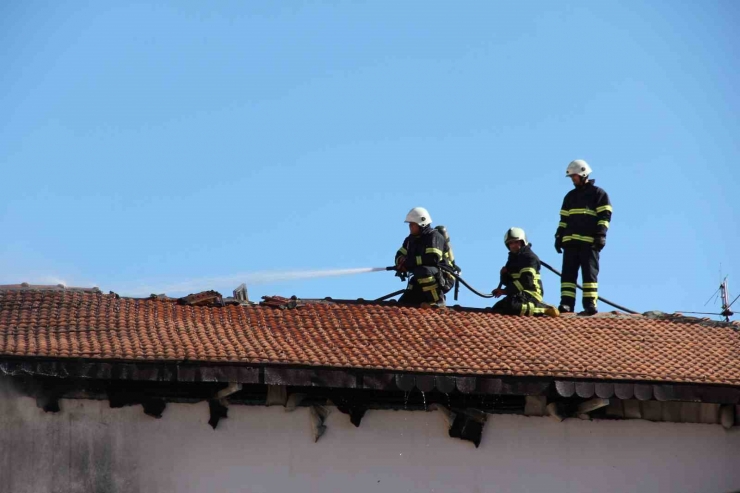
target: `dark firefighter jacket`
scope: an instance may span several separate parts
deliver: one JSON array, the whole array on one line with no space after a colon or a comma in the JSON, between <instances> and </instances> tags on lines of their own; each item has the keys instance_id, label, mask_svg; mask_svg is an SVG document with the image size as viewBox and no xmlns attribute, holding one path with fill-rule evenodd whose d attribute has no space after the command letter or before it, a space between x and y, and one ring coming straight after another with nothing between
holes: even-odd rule
<instances>
[{"instance_id":1,"label":"dark firefighter jacket","mask_svg":"<svg viewBox=\"0 0 740 493\"><path fill-rule=\"evenodd\" d=\"M588 243L593 245L595 236L606 236L612 214L612 208L607 193L602 189L594 185L594 181L589 181L585 185L575 188L566 194L561 208L559 226L555 235L561 239L563 245Z\"/></svg>"},{"instance_id":2,"label":"dark firefighter jacket","mask_svg":"<svg viewBox=\"0 0 740 493\"><path fill-rule=\"evenodd\" d=\"M438 267L443 262L444 256L445 240L442 234L429 226L422 228L420 235L409 235L404 241L402 246L396 254L396 260L400 256L406 256L405 268L412 273L415 267L420 266Z\"/></svg>"},{"instance_id":3,"label":"dark firefighter jacket","mask_svg":"<svg viewBox=\"0 0 740 493\"><path fill-rule=\"evenodd\" d=\"M505 267L507 272L501 274L501 281L506 287L506 295L515 295L521 292L525 292L529 294L538 301L542 302L543 288L540 276L540 271L541 265L538 256L534 253L529 245L522 247L518 253L509 253L508 260Z\"/></svg>"}]
</instances>

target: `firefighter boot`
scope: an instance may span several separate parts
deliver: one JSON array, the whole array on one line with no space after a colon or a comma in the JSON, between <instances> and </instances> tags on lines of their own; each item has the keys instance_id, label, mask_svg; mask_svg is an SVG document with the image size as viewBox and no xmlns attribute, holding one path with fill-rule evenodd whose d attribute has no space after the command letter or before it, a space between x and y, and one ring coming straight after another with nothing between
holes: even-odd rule
<instances>
[{"instance_id":1,"label":"firefighter boot","mask_svg":"<svg viewBox=\"0 0 740 493\"><path fill-rule=\"evenodd\" d=\"M585 304L584 307L584 311L580 313L581 315L592 316L598 313L598 312L597 308L595 304Z\"/></svg>"},{"instance_id":2,"label":"firefighter boot","mask_svg":"<svg viewBox=\"0 0 740 493\"><path fill-rule=\"evenodd\" d=\"M558 309L553 306L547 306L544 311L544 314L549 317L559 317L560 313Z\"/></svg>"}]
</instances>

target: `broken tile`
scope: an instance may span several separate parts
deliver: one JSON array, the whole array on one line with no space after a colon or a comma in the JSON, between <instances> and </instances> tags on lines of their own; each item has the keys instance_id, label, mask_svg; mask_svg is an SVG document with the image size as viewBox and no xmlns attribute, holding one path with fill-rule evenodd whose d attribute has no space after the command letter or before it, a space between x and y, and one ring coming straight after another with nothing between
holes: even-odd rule
<instances>
[{"instance_id":1,"label":"broken tile","mask_svg":"<svg viewBox=\"0 0 740 493\"><path fill-rule=\"evenodd\" d=\"M599 398L596 398L583 402L579 405L577 409L577 413L582 414L587 414L593 412L593 411L609 405L609 399Z\"/></svg>"}]
</instances>

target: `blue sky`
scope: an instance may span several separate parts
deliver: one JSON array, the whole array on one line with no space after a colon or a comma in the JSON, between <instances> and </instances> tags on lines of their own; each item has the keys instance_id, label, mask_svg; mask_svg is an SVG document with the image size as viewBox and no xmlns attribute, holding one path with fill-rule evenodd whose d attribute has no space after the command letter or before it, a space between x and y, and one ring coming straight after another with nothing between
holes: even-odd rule
<instances>
[{"instance_id":1,"label":"blue sky","mask_svg":"<svg viewBox=\"0 0 740 493\"><path fill-rule=\"evenodd\" d=\"M332 269L389 265L408 230L402 219L412 206L427 206L436 223L448 226L465 279L482 291L494 288L507 255L501 239L508 226L524 227L542 260L560 266L552 244L562 197L573 186L562 176L569 160L585 158L615 207L612 225L602 260L600 294L633 309L714 311L718 306L702 306L719 284L721 270L740 294L738 199L740 181L739 2L420 2L75 2L30 0L0 4L0 172L0 283L63 281L127 294L147 286L167 287L181 282L230 294L237 274L261 271ZM252 299L268 294L345 298L374 298L404 287L388 272L249 286ZM545 272L545 301L558 302L559 278ZM460 304L483 307L489 302L463 292Z\"/></svg>"}]
</instances>

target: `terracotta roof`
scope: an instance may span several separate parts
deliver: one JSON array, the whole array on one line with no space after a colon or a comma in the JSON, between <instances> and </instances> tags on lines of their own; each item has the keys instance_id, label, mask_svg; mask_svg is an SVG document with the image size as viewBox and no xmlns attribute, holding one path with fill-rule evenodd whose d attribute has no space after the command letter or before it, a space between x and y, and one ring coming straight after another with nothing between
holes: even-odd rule
<instances>
[{"instance_id":1,"label":"terracotta roof","mask_svg":"<svg viewBox=\"0 0 740 493\"><path fill-rule=\"evenodd\" d=\"M309 303L290 310L254 305L231 305L220 307L184 306L170 299L127 299L93 290L37 289L29 288L0 290L0 356L60 358L87 358L109 360L228 362L373 369L430 373L561 377L705 383L740 385L740 334L737 325L712 323L681 317L660 320L637 315L610 315L591 317L536 318L503 316L480 310L400 308L391 304Z\"/></svg>"}]
</instances>

